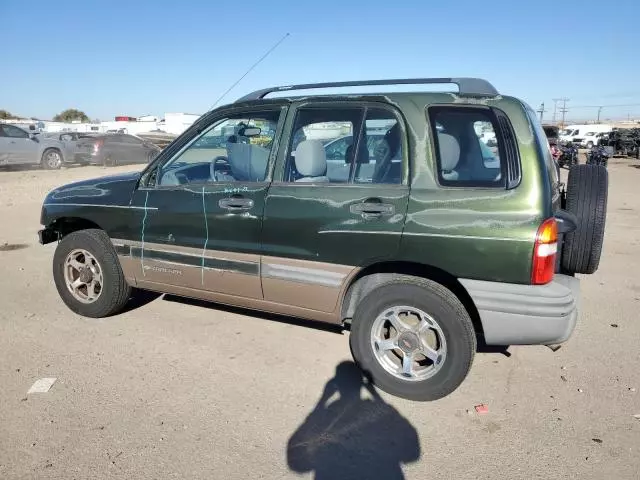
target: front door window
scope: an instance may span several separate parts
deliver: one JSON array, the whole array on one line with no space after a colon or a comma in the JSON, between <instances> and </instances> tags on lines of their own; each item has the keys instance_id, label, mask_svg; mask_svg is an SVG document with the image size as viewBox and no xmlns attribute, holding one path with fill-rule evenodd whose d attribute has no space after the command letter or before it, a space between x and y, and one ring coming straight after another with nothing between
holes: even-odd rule
<instances>
[{"instance_id":1,"label":"front door window","mask_svg":"<svg viewBox=\"0 0 640 480\"><path fill-rule=\"evenodd\" d=\"M227 182L261 182L265 180L278 120L280 116L280 110L268 110L232 115L221 119L210 126L199 136L194 139L170 160L162 166L158 180L158 185L162 186Z\"/></svg>"}]
</instances>

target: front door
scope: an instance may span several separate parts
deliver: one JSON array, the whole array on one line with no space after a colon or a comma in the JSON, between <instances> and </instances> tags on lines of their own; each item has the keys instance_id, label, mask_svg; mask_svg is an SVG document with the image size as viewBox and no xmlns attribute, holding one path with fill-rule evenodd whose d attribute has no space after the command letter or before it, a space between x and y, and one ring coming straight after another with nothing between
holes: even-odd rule
<instances>
[{"instance_id":1,"label":"front door","mask_svg":"<svg viewBox=\"0 0 640 480\"><path fill-rule=\"evenodd\" d=\"M299 105L288 119L278 163L266 201L262 240L263 244L262 273L265 300L303 307L322 312L333 312L346 283L361 268L371 264L393 258L399 246L405 219L409 193L406 138L401 117L388 105L355 103L347 108L344 102L336 105L323 103ZM334 148L341 141L347 148Z\"/></svg>"},{"instance_id":2,"label":"front door","mask_svg":"<svg viewBox=\"0 0 640 480\"><path fill-rule=\"evenodd\" d=\"M38 157L39 145L37 140L30 138L28 132L12 125L5 124L1 126L4 139L3 146L6 146L6 151L8 163L14 163L18 164L25 163L37 163L41 160Z\"/></svg>"},{"instance_id":3,"label":"front door","mask_svg":"<svg viewBox=\"0 0 640 480\"><path fill-rule=\"evenodd\" d=\"M175 286L176 293L189 294L189 290L202 290L244 297L262 299L262 292L260 279L260 239L265 199L269 183L269 167L275 160L272 150L281 114L280 106L255 110L232 110L214 117L181 148L159 160L147 185L142 185L134 194L133 205L144 211L139 237L132 243L131 256L140 260L135 273L138 284L149 287Z\"/></svg>"}]
</instances>

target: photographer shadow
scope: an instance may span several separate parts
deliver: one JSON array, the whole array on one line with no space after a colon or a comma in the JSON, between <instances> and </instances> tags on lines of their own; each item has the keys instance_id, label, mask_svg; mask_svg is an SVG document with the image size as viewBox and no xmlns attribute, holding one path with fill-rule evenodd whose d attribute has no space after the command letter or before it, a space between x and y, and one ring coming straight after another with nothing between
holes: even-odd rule
<instances>
[{"instance_id":1,"label":"photographer shadow","mask_svg":"<svg viewBox=\"0 0 640 480\"><path fill-rule=\"evenodd\" d=\"M315 480L356 479L383 478L387 480L405 479L401 464L416 462L421 456L418 432L395 408L385 402L363 375L362 371L352 362L346 361L337 366L335 376L327 382L320 400L302 424L289 439L287 450L288 468L298 473L315 472ZM370 398L361 398L362 387L369 393ZM337 394L337 399L330 401Z\"/></svg>"}]
</instances>

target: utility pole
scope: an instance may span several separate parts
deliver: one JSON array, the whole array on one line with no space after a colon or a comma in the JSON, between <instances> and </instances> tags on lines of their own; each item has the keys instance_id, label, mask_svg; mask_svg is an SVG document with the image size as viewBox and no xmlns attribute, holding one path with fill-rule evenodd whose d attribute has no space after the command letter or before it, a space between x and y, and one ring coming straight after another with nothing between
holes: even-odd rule
<instances>
[{"instance_id":1,"label":"utility pole","mask_svg":"<svg viewBox=\"0 0 640 480\"><path fill-rule=\"evenodd\" d=\"M552 119L552 123L555 124L556 122L557 105L558 103L561 99L553 99L554 105L554 107Z\"/></svg>"},{"instance_id":2,"label":"utility pole","mask_svg":"<svg viewBox=\"0 0 640 480\"><path fill-rule=\"evenodd\" d=\"M603 110L603 106L599 106L598 108L597 119L597 123L600 123L600 119L602 108Z\"/></svg>"},{"instance_id":3,"label":"utility pole","mask_svg":"<svg viewBox=\"0 0 640 480\"><path fill-rule=\"evenodd\" d=\"M564 128L565 120L565 116L568 111L567 107L566 109L566 103L571 99L565 98L560 98L562 99L558 99L558 101L562 101L562 107L560 110L561 114L562 112L561 128Z\"/></svg>"},{"instance_id":4,"label":"utility pole","mask_svg":"<svg viewBox=\"0 0 640 480\"><path fill-rule=\"evenodd\" d=\"M543 113L546 111L544 107L544 102L542 102L538 110L537 111L540 115L540 122L542 122L543 118Z\"/></svg>"}]
</instances>

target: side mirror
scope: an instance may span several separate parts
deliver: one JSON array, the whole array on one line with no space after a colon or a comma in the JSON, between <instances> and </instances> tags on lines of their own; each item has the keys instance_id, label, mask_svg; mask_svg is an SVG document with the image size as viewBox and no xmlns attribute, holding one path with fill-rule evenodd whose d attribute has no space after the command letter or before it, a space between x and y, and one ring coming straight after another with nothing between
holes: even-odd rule
<instances>
[{"instance_id":1,"label":"side mirror","mask_svg":"<svg viewBox=\"0 0 640 480\"><path fill-rule=\"evenodd\" d=\"M38 142L39 141L36 135L37 134L32 133L29 133L29 138L35 142Z\"/></svg>"}]
</instances>

